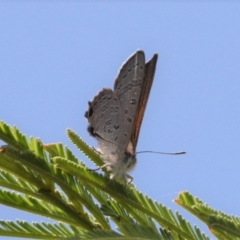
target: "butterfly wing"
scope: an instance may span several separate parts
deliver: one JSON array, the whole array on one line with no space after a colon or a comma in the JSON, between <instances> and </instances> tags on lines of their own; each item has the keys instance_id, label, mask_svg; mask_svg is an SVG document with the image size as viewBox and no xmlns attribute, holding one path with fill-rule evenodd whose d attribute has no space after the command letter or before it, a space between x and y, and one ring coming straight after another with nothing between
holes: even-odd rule
<instances>
[{"instance_id":1,"label":"butterfly wing","mask_svg":"<svg viewBox=\"0 0 240 240\"><path fill-rule=\"evenodd\" d=\"M124 124L124 134L130 135L129 141L125 143L126 150L130 153L134 154L136 150L137 143L142 121L146 107L151 88L153 82L154 76L158 55L156 53L150 61L145 64L145 56L143 51L139 50L128 59L123 65L115 82L114 89L118 96L122 107Z\"/></svg>"},{"instance_id":2,"label":"butterfly wing","mask_svg":"<svg viewBox=\"0 0 240 240\"><path fill-rule=\"evenodd\" d=\"M158 57L157 53L156 55L155 53L151 60L148 61L145 66L145 74L142 86L142 89L138 106L136 113L135 122L134 120L133 129L131 135L131 143L133 146L133 150L135 153L138 140L140 130L146 107L149 96L151 89L154 77L157 61Z\"/></svg>"},{"instance_id":3,"label":"butterfly wing","mask_svg":"<svg viewBox=\"0 0 240 240\"><path fill-rule=\"evenodd\" d=\"M139 108L139 101L141 97L143 89L142 88L144 83L145 69L145 56L143 51L139 50L134 54L123 64L115 81L114 87L114 91L115 91L119 99L121 105L123 117L123 123L124 127L123 129L123 133L126 137L125 138L124 147L129 153L134 154L135 152L133 147L131 143L131 136L134 129L134 125L137 112Z\"/></svg>"},{"instance_id":4,"label":"butterfly wing","mask_svg":"<svg viewBox=\"0 0 240 240\"><path fill-rule=\"evenodd\" d=\"M97 138L101 151L105 156L105 158L111 158L111 161L113 161L111 156L114 155L116 159L117 157L125 152L125 148L121 145L123 141L123 133L122 135L123 130L122 111L117 94L110 89L105 88L97 94L94 98L92 102L89 102L89 108L85 115L88 119L89 125L88 129L91 135Z\"/></svg>"}]
</instances>

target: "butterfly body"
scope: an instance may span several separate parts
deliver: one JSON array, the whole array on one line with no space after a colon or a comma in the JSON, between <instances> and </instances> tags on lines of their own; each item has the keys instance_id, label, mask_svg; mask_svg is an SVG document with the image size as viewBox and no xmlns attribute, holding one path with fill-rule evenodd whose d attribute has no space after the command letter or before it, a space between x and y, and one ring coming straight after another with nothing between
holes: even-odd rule
<instances>
[{"instance_id":1,"label":"butterfly body","mask_svg":"<svg viewBox=\"0 0 240 240\"><path fill-rule=\"evenodd\" d=\"M139 50L134 54L123 64L115 81L114 90L109 88L105 88L99 92L89 104L88 112L86 111L85 116L88 120L89 124L88 129L89 133L98 140L99 148L105 163L101 168L105 167L111 172L110 179L120 178L127 182L131 182L133 178L127 173L135 166L137 161L135 153L137 142L142 120L153 80L157 59L157 55L156 53L148 63L145 63L145 56L143 51Z\"/></svg>"}]
</instances>

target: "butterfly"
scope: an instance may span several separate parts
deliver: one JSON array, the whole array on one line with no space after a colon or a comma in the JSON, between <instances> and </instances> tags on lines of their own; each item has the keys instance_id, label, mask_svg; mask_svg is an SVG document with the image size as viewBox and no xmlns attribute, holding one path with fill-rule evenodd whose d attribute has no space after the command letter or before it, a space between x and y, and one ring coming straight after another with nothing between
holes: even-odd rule
<instances>
[{"instance_id":1,"label":"butterfly","mask_svg":"<svg viewBox=\"0 0 240 240\"><path fill-rule=\"evenodd\" d=\"M91 135L97 139L101 154L105 164L99 168L105 168L111 172L110 179L118 179L122 180L126 183L132 182L133 177L127 173L133 169L137 162L136 155L136 149L140 130L144 114L152 85L154 77L158 56L158 54L154 54L152 58L146 63L145 60L145 55L142 50L138 50L131 56L127 60L121 67L114 84L114 89L104 88L96 95L92 101L88 103L88 109L85 114L89 124L88 131Z\"/></svg>"}]
</instances>

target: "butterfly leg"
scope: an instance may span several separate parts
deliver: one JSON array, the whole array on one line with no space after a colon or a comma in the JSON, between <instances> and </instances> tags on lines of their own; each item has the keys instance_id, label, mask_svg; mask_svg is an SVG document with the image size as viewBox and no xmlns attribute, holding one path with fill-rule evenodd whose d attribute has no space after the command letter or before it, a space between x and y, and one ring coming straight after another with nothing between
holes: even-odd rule
<instances>
[{"instance_id":1,"label":"butterfly leg","mask_svg":"<svg viewBox=\"0 0 240 240\"><path fill-rule=\"evenodd\" d=\"M102 155L101 149L93 147L92 148L97 154Z\"/></svg>"},{"instance_id":2,"label":"butterfly leg","mask_svg":"<svg viewBox=\"0 0 240 240\"><path fill-rule=\"evenodd\" d=\"M126 175L127 179L125 180L126 184L130 184L133 180L133 177L131 175L127 174Z\"/></svg>"},{"instance_id":3,"label":"butterfly leg","mask_svg":"<svg viewBox=\"0 0 240 240\"><path fill-rule=\"evenodd\" d=\"M96 169L89 169L89 171L97 171L107 167L111 165L108 163L107 163L105 164L100 167Z\"/></svg>"}]
</instances>

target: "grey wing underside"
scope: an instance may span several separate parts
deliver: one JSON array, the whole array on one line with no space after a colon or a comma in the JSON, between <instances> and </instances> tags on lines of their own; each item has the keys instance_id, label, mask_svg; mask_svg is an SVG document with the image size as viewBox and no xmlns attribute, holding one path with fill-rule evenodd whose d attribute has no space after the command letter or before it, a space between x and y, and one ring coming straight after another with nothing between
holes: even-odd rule
<instances>
[{"instance_id":1,"label":"grey wing underside","mask_svg":"<svg viewBox=\"0 0 240 240\"><path fill-rule=\"evenodd\" d=\"M136 144L131 141L131 136L134 131L135 125L134 127L135 120L139 106L139 102L142 94L142 88L144 83L145 69L145 56L143 51L139 50L134 54L123 64L115 81L114 87L114 91L116 92L119 99L121 105L123 118L124 128L124 134L127 140L124 144L125 149L131 154L135 154Z\"/></svg>"},{"instance_id":2,"label":"grey wing underside","mask_svg":"<svg viewBox=\"0 0 240 240\"><path fill-rule=\"evenodd\" d=\"M98 142L100 148L102 153L110 158L113 162L115 157L117 161L117 156L124 154L125 150L125 146L124 142L126 142L126 137L123 133L124 130L122 116L122 111L117 94L110 89L106 88L99 92L92 102L89 103L89 109L88 115L89 115L88 119L90 126L93 126L93 135L97 138Z\"/></svg>"},{"instance_id":3,"label":"grey wing underside","mask_svg":"<svg viewBox=\"0 0 240 240\"><path fill-rule=\"evenodd\" d=\"M155 53L151 60L145 64L145 56L143 50L139 50L134 54L125 62L120 70L118 75L115 81L114 90L118 94L120 102L122 107L123 113L124 125L126 133L124 134L128 134L129 140L126 144L126 150L133 154L135 153L142 121L153 81L155 72L158 55Z\"/></svg>"},{"instance_id":4,"label":"grey wing underside","mask_svg":"<svg viewBox=\"0 0 240 240\"><path fill-rule=\"evenodd\" d=\"M154 54L154 55L151 60L148 61L145 65L145 74L143 83L142 88L141 96L139 102L137 113L135 119L135 121L133 125L134 126L133 130L131 134L131 141L133 144L134 152L138 141L139 134L142 122L147 104L147 103L151 89L154 78L155 71L158 57L158 54Z\"/></svg>"}]
</instances>

